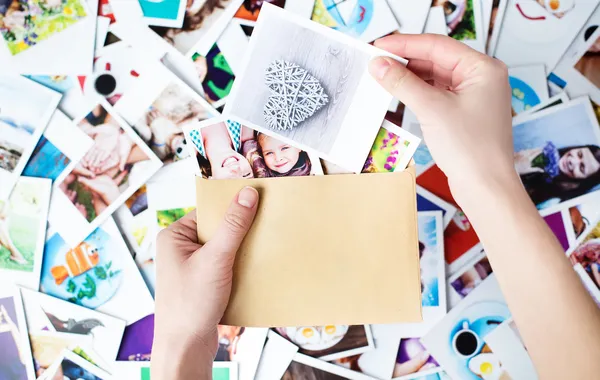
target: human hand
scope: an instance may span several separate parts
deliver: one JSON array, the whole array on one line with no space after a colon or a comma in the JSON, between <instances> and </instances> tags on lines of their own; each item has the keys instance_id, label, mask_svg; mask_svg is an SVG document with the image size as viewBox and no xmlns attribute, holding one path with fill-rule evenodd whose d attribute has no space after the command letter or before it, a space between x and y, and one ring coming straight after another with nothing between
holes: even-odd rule
<instances>
[{"instance_id":1,"label":"human hand","mask_svg":"<svg viewBox=\"0 0 600 380\"><path fill-rule=\"evenodd\" d=\"M78 180L81 184L98 195L102 199L105 204L109 205L117 199L120 194L118 183L114 179L107 175L100 175L94 178L79 177Z\"/></svg>"},{"instance_id":2,"label":"human hand","mask_svg":"<svg viewBox=\"0 0 600 380\"><path fill-rule=\"evenodd\" d=\"M542 149L529 149L514 153L514 160L516 171L521 175L533 173L544 173L544 169L537 167L533 167L533 160L542 153Z\"/></svg>"},{"instance_id":3,"label":"human hand","mask_svg":"<svg viewBox=\"0 0 600 380\"><path fill-rule=\"evenodd\" d=\"M119 163L119 158L118 151L120 134L120 127L108 123L91 128L89 132L91 134L94 140L94 144L88 153L82 158L82 163L88 168L98 174L118 165Z\"/></svg>"},{"instance_id":4,"label":"human hand","mask_svg":"<svg viewBox=\"0 0 600 380\"><path fill-rule=\"evenodd\" d=\"M518 180L513 167L513 155L511 95L506 66L501 62L478 52L451 38L437 35L392 35L376 41L374 45L409 60L407 67L392 59L380 57L370 63L369 70L382 86L414 112L420 122L425 140L436 163L448 178L452 190L456 198L459 188L475 186L490 180L494 183L502 183L506 180Z\"/></svg>"},{"instance_id":5,"label":"human hand","mask_svg":"<svg viewBox=\"0 0 600 380\"><path fill-rule=\"evenodd\" d=\"M244 188L238 194L230 206L221 225L211 240L203 245L198 242L195 210L159 233L157 240L156 268L157 272L155 327L152 362L152 379L185 379L210 378L212 363L218 348L218 339L217 326L222 318L229 300L232 286L233 266L237 251L252 223L257 210L258 194L253 188Z\"/></svg>"},{"instance_id":6,"label":"human hand","mask_svg":"<svg viewBox=\"0 0 600 380\"><path fill-rule=\"evenodd\" d=\"M130 154L134 144L132 140L129 136L125 134L121 134L119 137L118 150L119 164L119 168L121 171L125 170L125 166L127 163Z\"/></svg>"}]
</instances>

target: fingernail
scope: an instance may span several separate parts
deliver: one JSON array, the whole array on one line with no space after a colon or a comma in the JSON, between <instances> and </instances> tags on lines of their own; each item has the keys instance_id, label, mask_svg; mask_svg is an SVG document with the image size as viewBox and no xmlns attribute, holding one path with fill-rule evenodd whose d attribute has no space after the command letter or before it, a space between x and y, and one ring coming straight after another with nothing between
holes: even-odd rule
<instances>
[{"instance_id":1,"label":"fingernail","mask_svg":"<svg viewBox=\"0 0 600 380\"><path fill-rule=\"evenodd\" d=\"M377 79L381 80L386 74L390 67L390 62L386 59L382 57L378 57L370 61L369 66L369 70L372 76L373 76Z\"/></svg>"},{"instance_id":2,"label":"fingernail","mask_svg":"<svg viewBox=\"0 0 600 380\"><path fill-rule=\"evenodd\" d=\"M258 200L258 193L255 188L249 187L244 187L240 192L238 196L238 204L239 204L244 207L249 208L253 208L256 204Z\"/></svg>"}]
</instances>

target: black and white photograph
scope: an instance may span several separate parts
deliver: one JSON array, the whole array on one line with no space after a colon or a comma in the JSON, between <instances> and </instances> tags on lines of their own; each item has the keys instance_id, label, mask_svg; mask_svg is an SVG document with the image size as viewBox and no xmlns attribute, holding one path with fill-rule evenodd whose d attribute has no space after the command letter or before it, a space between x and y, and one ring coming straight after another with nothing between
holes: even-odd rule
<instances>
[{"instance_id":1,"label":"black and white photograph","mask_svg":"<svg viewBox=\"0 0 600 380\"><path fill-rule=\"evenodd\" d=\"M264 133L273 135L293 143L349 170L360 172L361 166L370 149L369 143L375 138L378 128L377 122L385 113L391 97L368 73L368 63L374 56L389 55L371 46L311 21L300 18L269 4L264 4L252 36L243 67L235 82L224 111L225 115Z\"/></svg>"}]
</instances>

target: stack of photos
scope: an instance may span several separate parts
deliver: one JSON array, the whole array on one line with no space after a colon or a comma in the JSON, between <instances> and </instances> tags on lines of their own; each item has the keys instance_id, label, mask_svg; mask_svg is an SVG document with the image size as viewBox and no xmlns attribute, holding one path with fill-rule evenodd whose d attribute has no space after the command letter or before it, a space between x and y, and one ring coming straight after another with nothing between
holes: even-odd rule
<instances>
[{"instance_id":1,"label":"stack of photos","mask_svg":"<svg viewBox=\"0 0 600 380\"><path fill-rule=\"evenodd\" d=\"M370 58L387 53L370 46L359 43L354 39L286 12L276 7L265 4L252 34L242 71L235 82L224 110L224 115L258 131L316 154L333 163L355 172L360 172L365 160L357 158L366 156L376 135L391 98L373 79L366 70ZM290 93L298 93L302 100L295 106L285 96L288 86ZM305 76L311 79L305 84L293 78ZM285 44L286 40L295 40L295 45Z\"/></svg>"},{"instance_id":2,"label":"stack of photos","mask_svg":"<svg viewBox=\"0 0 600 380\"><path fill-rule=\"evenodd\" d=\"M375 47L377 39L397 33L445 35L507 64L511 94L514 165L525 190L563 248L567 260L596 304L600 304L600 0L138 0L0 0L0 311L0 380L84 380L150 379L154 328L155 292L163 253L155 242L159 233L188 215L203 217L196 209L196 179L255 179L330 175L415 176L416 207L422 322L387 324L341 324L337 321L318 326L260 327L217 325L212 377L217 380L364 380L535 379L539 377L496 279L491 262L472 224L453 197L447 178L427 145L417 114L389 94L369 73L369 61L381 55L408 65L407 61ZM386 207L391 199L375 199L376 207Z\"/></svg>"}]
</instances>

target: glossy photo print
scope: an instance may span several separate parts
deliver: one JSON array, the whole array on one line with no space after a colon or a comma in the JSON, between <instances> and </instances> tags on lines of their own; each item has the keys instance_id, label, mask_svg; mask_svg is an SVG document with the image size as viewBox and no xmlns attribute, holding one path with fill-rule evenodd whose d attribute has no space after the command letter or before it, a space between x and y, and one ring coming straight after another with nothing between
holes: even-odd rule
<instances>
[{"instance_id":1,"label":"glossy photo print","mask_svg":"<svg viewBox=\"0 0 600 380\"><path fill-rule=\"evenodd\" d=\"M61 182L62 178L67 174L74 165L81 160L94 143L94 140L81 130L60 110L56 110L43 134L39 140L28 162L23 171L24 176L43 178L47 178L53 181Z\"/></svg>"},{"instance_id":2,"label":"glossy photo print","mask_svg":"<svg viewBox=\"0 0 600 380\"><path fill-rule=\"evenodd\" d=\"M592 281L595 287L600 290L600 221L597 221L596 224L591 226L577 242L574 248L570 249L567 253L572 264L575 265L579 264L583 270Z\"/></svg>"},{"instance_id":3,"label":"glossy photo print","mask_svg":"<svg viewBox=\"0 0 600 380\"><path fill-rule=\"evenodd\" d=\"M362 171L362 173L375 173L400 171L405 169L415 153L421 140L417 137L386 120L381 127L370 151Z\"/></svg>"},{"instance_id":4,"label":"glossy photo print","mask_svg":"<svg viewBox=\"0 0 600 380\"><path fill-rule=\"evenodd\" d=\"M314 21L350 36L365 42L371 42L378 38L385 36L399 29L399 25L392 13L387 1L383 0L344 0L340 1L332 0L316 0L311 19Z\"/></svg>"},{"instance_id":5,"label":"glossy photo print","mask_svg":"<svg viewBox=\"0 0 600 380\"><path fill-rule=\"evenodd\" d=\"M140 0L139 3L144 17L144 21L149 25L178 28L182 26L185 14L187 1L179 0L164 0L160 1L144 0Z\"/></svg>"},{"instance_id":6,"label":"glossy photo print","mask_svg":"<svg viewBox=\"0 0 600 380\"><path fill-rule=\"evenodd\" d=\"M515 167L527 192L540 211L545 215L581 202L587 196L600 189L600 128L588 98L581 98L563 105L559 105L523 118L516 118L513 124Z\"/></svg>"},{"instance_id":7,"label":"glossy photo print","mask_svg":"<svg viewBox=\"0 0 600 380\"><path fill-rule=\"evenodd\" d=\"M47 371L46 379L77 380L83 379L88 380L111 380L111 375L88 361L82 357L68 350L64 350L61 356Z\"/></svg>"},{"instance_id":8,"label":"glossy photo print","mask_svg":"<svg viewBox=\"0 0 600 380\"><path fill-rule=\"evenodd\" d=\"M235 75L226 58L220 50L217 44L214 44L205 57L197 53L192 54L192 60L202 86L206 100L217 108L224 104L224 99L229 95L235 79Z\"/></svg>"},{"instance_id":9,"label":"glossy photo print","mask_svg":"<svg viewBox=\"0 0 600 380\"><path fill-rule=\"evenodd\" d=\"M223 112L224 116L237 121L260 132L314 153L327 160L348 170L360 172L364 165L364 161L378 132L392 97L367 74L367 66L370 58L387 53L326 27L294 15L275 6L265 3L251 38L242 70L237 75ZM288 91L300 94L291 100ZM293 46L286 44L288 40L297 41Z\"/></svg>"},{"instance_id":10,"label":"glossy photo print","mask_svg":"<svg viewBox=\"0 0 600 380\"><path fill-rule=\"evenodd\" d=\"M432 7L440 6L443 7L447 28L447 35L459 41L461 41L480 52L484 52L485 41L482 12L481 7L481 0L433 0Z\"/></svg>"},{"instance_id":11,"label":"glossy photo print","mask_svg":"<svg viewBox=\"0 0 600 380\"><path fill-rule=\"evenodd\" d=\"M116 358L126 324L124 321L85 307L67 302L51 296L31 290L21 289L22 298L28 326L30 333L39 332L65 334L61 340L67 339L82 343L88 343L87 346L105 362L113 362ZM59 339L60 335L50 335L57 339L49 339L53 341Z\"/></svg>"},{"instance_id":12,"label":"glossy photo print","mask_svg":"<svg viewBox=\"0 0 600 380\"><path fill-rule=\"evenodd\" d=\"M434 326L447 313L445 280L446 276L446 266L444 258L443 218L441 211L417 212L418 223L419 251L421 278L421 296L423 321L418 323L410 323L399 325L398 330L401 337L409 337L422 336Z\"/></svg>"},{"instance_id":13,"label":"glossy photo print","mask_svg":"<svg viewBox=\"0 0 600 380\"><path fill-rule=\"evenodd\" d=\"M2 349L0 359L0 379L13 380L32 380L36 379L28 334L21 297L18 288L10 285L6 285L0 288L0 346Z\"/></svg>"},{"instance_id":14,"label":"glossy photo print","mask_svg":"<svg viewBox=\"0 0 600 380\"><path fill-rule=\"evenodd\" d=\"M261 178L295 176L303 176L319 174L323 174L319 159L296 147L280 140L252 129L235 121L216 118L201 123L195 128L186 128L186 139L194 148L192 153L198 163L199 173L205 178L221 179L234 178Z\"/></svg>"},{"instance_id":15,"label":"glossy photo print","mask_svg":"<svg viewBox=\"0 0 600 380\"><path fill-rule=\"evenodd\" d=\"M11 0L13 1L4 0L0 5L0 31L8 48L14 56L40 43L74 24L88 15L85 0Z\"/></svg>"},{"instance_id":16,"label":"glossy photo print","mask_svg":"<svg viewBox=\"0 0 600 380\"><path fill-rule=\"evenodd\" d=\"M440 366L423 345L419 338L413 337L411 338L402 338L397 351L396 361L393 373L393 379L417 379L428 374L434 374L440 371Z\"/></svg>"},{"instance_id":17,"label":"glossy photo print","mask_svg":"<svg viewBox=\"0 0 600 380\"><path fill-rule=\"evenodd\" d=\"M529 110L549 99L548 87L546 78L546 74L544 65L530 65L518 67L509 68L509 83L511 87L512 98L511 100L513 116Z\"/></svg>"},{"instance_id":18,"label":"glossy photo print","mask_svg":"<svg viewBox=\"0 0 600 380\"><path fill-rule=\"evenodd\" d=\"M596 88L600 88L600 36L596 37L590 46L583 56L578 60L574 67L577 71L592 83ZM595 32L595 28L594 30L589 30L586 32L591 33Z\"/></svg>"},{"instance_id":19,"label":"glossy photo print","mask_svg":"<svg viewBox=\"0 0 600 380\"><path fill-rule=\"evenodd\" d=\"M50 233L46 242L40 288L43 293L125 320L129 324L153 312L153 300L113 220L109 219L77 246L70 248L58 233ZM136 302L136 308L126 307L132 302Z\"/></svg>"},{"instance_id":20,"label":"glossy photo print","mask_svg":"<svg viewBox=\"0 0 600 380\"><path fill-rule=\"evenodd\" d=\"M209 49L212 44L225 28L229 20L240 6L243 0L187 0L183 24L181 28L174 28L153 26L151 29L173 47L182 54L187 55L190 50L195 47L203 53L206 53L205 49ZM197 45L202 43L202 49Z\"/></svg>"},{"instance_id":21,"label":"glossy photo print","mask_svg":"<svg viewBox=\"0 0 600 380\"><path fill-rule=\"evenodd\" d=\"M276 328L275 331L299 347L299 352L309 356L328 361L359 354L374 349L374 344L371 330L369 325L357 325L353 326L343 325L329 325L325 326L309 326Z\"/></svg>"},{"instance_id":22,"label":"glossy photo print","mask_svg":"<svg viewBox=\"0 0 600 380\"><path fill-rule=\"evenodd\" d=\"M306 379L339 380L349 379L352 380L365 380L372 379L371 377L358 372L353 371L322 360L317 359L300 353L296 353L280 379L285 380L302 380Z\"/></svg>"},{"instance_id":23,"label":"glossy photo print","mask_svg":"<svg viewBox=\"0 0 600 380\"><path fill-rule=\"evenodd\" d=\"M202 121L218 115L218 113L209 103L163 66L155 66L136 82L120 99L115 109L133 128L138 135L165 165L188 157L190 153L184 134L184 128L188 126L195 127Z\"/></svg>"},{"instance_id":24,"label":"glossy photo print","mask_svg":"<svg viewBox=\"0 0 600 380\"><path fill-rule=\"evenodd\" d=\"M8 201L0 201L0 278L5 281L31 289L38 289L46 230L46 224L49 206L51 186L50 180L35 178L21 177L14 188Z\"/></svg>"},{"instance_id":25,"label":"glossy photo print","mask_svg":"<svg viewBox=\"0 0 600 380\"><path fill-rule=\"evenodd\" d=\"M24 168L36 145L60 101L61 95L41 85L23 77L12 75L0 75L0 122L0 200L7 199L13 187Z\"/></svg>"},{"instance_id":26,"label":"glossy photo print","mask_svg":"<svg viewBox=\"0 0 600 380\"><path fill-rule=\"evenodd\" d=\"M482 378L484 373L493 374L501 378L505 371L498 358L491 350L485 341L487 335L505 321L512 317L501 292L496 278L491 275L459 304L448 313L422 340L426 348L436 360L452 378L478 380Z\"/></svg>"},{"instance_id":27,"label":"glossy photo print","mask_svg":"<svg viewBox=\"0 0 600 380\"><path fill-rule=\"evenodd\" d=\"M533 0L508 0L501 29L493 55L505 63L510 67L531 64L544 64L547 70L552 70L557 64L569 46L592 13L598 2L594 0L563 0L559 1Z\"/></svg>"},{"instance_id":28,"label":"glossy photo print","mask_svg":"<svg viewBox=\"0 0 600 380\"><path fill-rule=\"evenodd\" d=\"M162 163L151 150L127 124L117 117L108 104L104 102L93 107L76 125L95 142L91 148L75 166L64 176L52 198L50 216L50 223L71 246L78 244L106 219L133 194L161 167Z\"/></svg>"}]
</instances>

